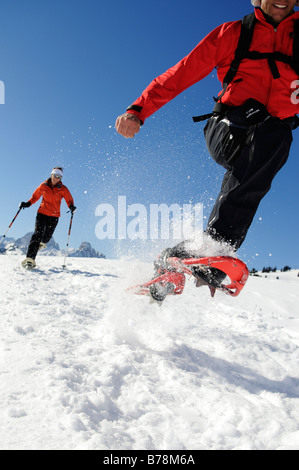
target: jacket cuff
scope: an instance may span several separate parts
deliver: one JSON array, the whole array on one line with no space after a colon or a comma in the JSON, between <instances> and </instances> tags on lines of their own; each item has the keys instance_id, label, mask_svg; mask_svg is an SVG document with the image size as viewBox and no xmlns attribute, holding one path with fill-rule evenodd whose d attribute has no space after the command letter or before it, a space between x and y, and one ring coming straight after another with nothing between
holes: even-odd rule
<instances>
[{"instance_id":1,"label":"jacket cuff","mask_svg":"<svg viewBox=\"0 0 299 470\"><path fill-rule=\"evenodd\" d=\"M136 105L132 105L128 107L126 111L129 113L136 115L139 119L142 126L144 123L144 121L140 119L139 114L141 113L142 109L142 107Z\"/></svg>"}]
</instances>

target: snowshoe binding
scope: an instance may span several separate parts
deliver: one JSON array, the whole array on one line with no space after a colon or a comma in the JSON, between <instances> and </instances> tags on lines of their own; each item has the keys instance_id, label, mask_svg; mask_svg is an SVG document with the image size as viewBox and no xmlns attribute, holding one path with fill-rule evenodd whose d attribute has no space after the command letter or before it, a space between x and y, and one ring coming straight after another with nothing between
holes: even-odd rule
<instances>
[{"instance_id":1,"label":"snowshoe binding","mask_svg":"<svg viewBox=\"0 0 299 470\"><path fill-rule=\"evenodd\" d=\"M151 297L151 302L157 302L160 306L165 299L167 295L174 295L179 293L183 290L185 283L185 276L177 272L175 267L168 263L168 259L171 255L171 248L167 248L162 252L154 263L155 272L154 273L154 283L149 286L149 294Z\"/></svg>"},{"instance_id":2,"label":"snowshoe binding","mask_svg":"<svg viewBox=\"0 0 299 470\"><path fill-rule=\"evenodd\" d=\"M31 258L26 258L22 263L22 265L25 269L30 270L34 269L36 266L35 260Z\"/></svg>"},{"instance_id":3,"label":"snowshoe binding","mask_svg":"<svg viewBox=\"0 0 299 470\"><path fill-rule=\"evenodd\" d=\"M149 287L149 293L151 297L151 301L156 302L161 305L165 299L167 295L172 295L181 294L184 288L185 284L185 278L184 274L176 272L165 272L159 276L153 279L153 283Z\"/></svg>"}]
</instances>

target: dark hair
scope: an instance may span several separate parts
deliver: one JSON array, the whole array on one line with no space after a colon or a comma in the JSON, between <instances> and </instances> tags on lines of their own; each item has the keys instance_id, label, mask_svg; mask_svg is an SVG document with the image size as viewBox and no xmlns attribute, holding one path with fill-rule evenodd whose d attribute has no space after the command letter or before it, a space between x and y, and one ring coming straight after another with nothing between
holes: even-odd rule
<instances>
[{"instance_id":1,"label":"dark hair","mask_svg":"<svg viewBox=\"0 0 299 470\"><path fill-rule=\"evenodd\" d=\"M56 169L60 169L58 170L63 171L63 168L61 167L54 167L53 170Z\"/></svg>"}]
</instances>

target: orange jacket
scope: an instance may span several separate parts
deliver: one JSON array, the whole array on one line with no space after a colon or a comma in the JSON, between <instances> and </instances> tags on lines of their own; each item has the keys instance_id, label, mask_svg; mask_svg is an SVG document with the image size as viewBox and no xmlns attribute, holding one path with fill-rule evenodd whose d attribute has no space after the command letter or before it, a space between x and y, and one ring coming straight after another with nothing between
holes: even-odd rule
<instances>
[{"instance_id":1,"label":"orange jacket","mask_svg":"<svg viewBox=\"0 0 299 470\"><path fill-rule=\"evenodd\" d=\"M133 104L133 109L128 108L128 112L135 114L143 121L157 110L186 89L205 77L216 67L218 79L222 83L233 59L240 35L241 21L236 21L223 24L212 31L197 45L193 51L176 65L152 81L142 94ZM229 85L221 100L222 103L233 106L238 106L244 103L247 99L252 98L264 104L271 115L282 119L299 114L299 99L294 100L290 99L294 93L294 82L299 79L297 73L288 65L281 62L276 62L281 77L274 79L266 59L258 60L244 59L241 63L235 78ZM260 52L270 52L279 51L292 57L293 51L293 41L294 21L299 18L299 11L286 18L275 28L267 22L261 9L256 7L255 12L257 20L250 49Z\"/></svg>"},{"instance_id":2,"label":"orange jacket","mask_svg":"<svg viewBox=\"0 0 299 470\"><path fill-rule=\"evenodd\" d=\"M37 212L49 216L60 217L60 207L62 198L64 198L68 206L73 205L74 203L72 196L67 187L60 182L56 186L52 187L50 178L40 185L34 192L32 196L29 200L30 203L33 204L42 196L42 201L40 206Z\"/></svg>"}]
</instances>

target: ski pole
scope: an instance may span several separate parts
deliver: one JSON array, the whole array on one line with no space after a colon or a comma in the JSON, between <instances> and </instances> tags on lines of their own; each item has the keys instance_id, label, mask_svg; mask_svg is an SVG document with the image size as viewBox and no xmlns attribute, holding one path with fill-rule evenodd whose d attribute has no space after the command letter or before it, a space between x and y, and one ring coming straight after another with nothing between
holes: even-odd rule
<instances>
[{"instance_id":1,"label":"ski pole","mask_svg":"<svg viewBox=\"0 0 299 470\"><path fill-rule=\"evenodd\" d=\"M67 252L69 244L69 240L72 226L73 217L73 213L72 211L70 222L68 234L68 237L66 247L66 252L64 260L63 269L66 267L66 263L65 265L67 254L68 254Z\"/></svg>"},{"instance_id":2,"label":"ski pole","mask_svg":"<svg viewBox=\"0 0 299 470\"><path fill-rule=\"evenodd\" d=\"M14 222L22 208L20 207L15 216L8 227L7 231L5 233L2 237L0 241L0 245L2 241L6 236L6 235Z\"/></svg>"}]
</instances>

